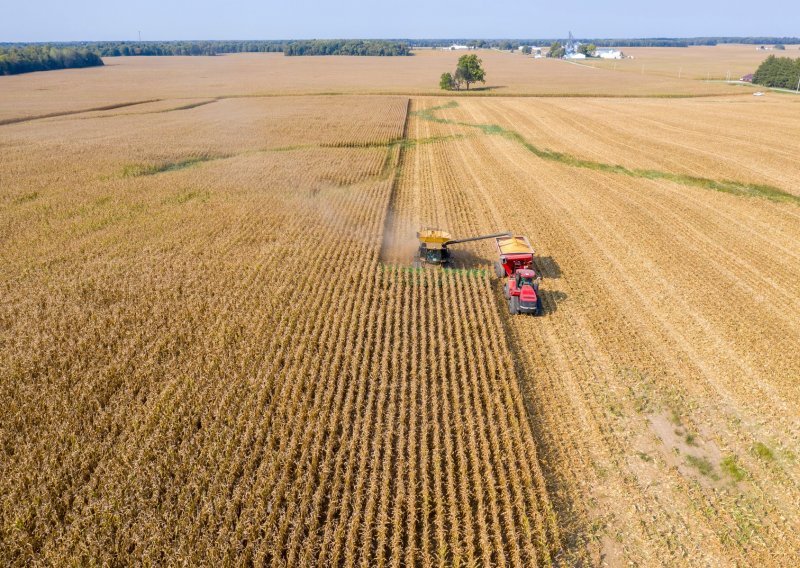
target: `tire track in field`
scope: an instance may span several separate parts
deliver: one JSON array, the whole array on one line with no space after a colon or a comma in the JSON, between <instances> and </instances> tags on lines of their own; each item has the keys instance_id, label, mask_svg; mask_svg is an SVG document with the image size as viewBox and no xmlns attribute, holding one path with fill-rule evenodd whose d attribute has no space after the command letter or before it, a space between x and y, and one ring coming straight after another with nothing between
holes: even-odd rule
<instances>
[{"instance_id":1,"label":"tire track in field","mask_svg":"<svg viewBox=\"0 0 800 568\"><path fill-rule=\"evenodd\" d=\"M35 115L5 119L0 120L0 126L20 123L55 117L66 116L94 112L111 110L138 105L162 101L164 99L150 99L147 100L119 103L84 109L68 111L64 111Z\"/></svg>"}]
</instances>

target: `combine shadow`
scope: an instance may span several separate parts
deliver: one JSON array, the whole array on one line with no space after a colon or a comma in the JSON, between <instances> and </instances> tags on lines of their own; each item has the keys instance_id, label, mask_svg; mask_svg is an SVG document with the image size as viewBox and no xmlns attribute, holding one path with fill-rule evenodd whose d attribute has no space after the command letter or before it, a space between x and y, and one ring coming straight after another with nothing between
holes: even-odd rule
<instances>
[{"instance_id":1,"label":"combine shadow","mask_svg":"<svg viewBox=\"0 0 800 568\"><path fill-rule=\"evenodd\" d=\"M465 248L459 248L453 247L449 249L451 254L449 267L459 269L491 269L493 264L493 260L482 255L476 254L472 251ZM494 273L492 268L492 275Z\"/></svg>"}]
</instances>

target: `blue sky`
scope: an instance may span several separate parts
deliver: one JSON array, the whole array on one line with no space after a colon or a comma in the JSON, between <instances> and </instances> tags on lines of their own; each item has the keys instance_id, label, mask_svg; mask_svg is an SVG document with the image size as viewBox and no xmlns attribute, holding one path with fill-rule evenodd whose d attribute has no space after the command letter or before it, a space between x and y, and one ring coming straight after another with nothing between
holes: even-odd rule
<instances>
[{"instance_id":1,"label":"blue sky","mask_svg":"<svg viewBox=\"0 0 800 568\"><path fill-rule=\"evenodd\" d=\"M261 0L125 0L121 1L75 0L68 2L61 0L12 0L4 4L0 21L0 41L135 40L139 30L145 40L193 39L391 38L429 38L444 37L501 38L562 37L570 30L578 37L596 37L781 36L800 35L800 0L779 0L767 3L744 0L568 0L562 2L534 0L479 1L475 0L410 0L398 1L328 0Z\"/></svg>"}]
</instances>

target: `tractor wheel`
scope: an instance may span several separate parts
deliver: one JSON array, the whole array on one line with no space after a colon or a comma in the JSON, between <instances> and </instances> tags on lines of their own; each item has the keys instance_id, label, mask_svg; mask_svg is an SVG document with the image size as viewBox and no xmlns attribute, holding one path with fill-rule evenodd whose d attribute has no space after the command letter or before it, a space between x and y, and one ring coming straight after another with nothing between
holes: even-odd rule
<instances>
[{"instance_id":1,"label":"tractor wheel","mask_svg":"<svg viewBox=\"0 0 800 568\"><path fill-rule=\"evenodd\" d=\"M505 271L501 264L497 260L494 264L495 272L497 277L502 279L505 275Z\"/></svg>"},{"instance_id":2,"label":"tractor wheel","mask_svg":"<svg viewBox=\"0 0 800 568\"><path fill-rule=\"evenodd\" d=\"M513 315L517 315L520 313L519 306L519 298L515 296L512 296L509 302L510 309L510 313Z\"/></svg>"},{"instance_id":3,"label":"tractor wheel","mask_svg":"<svg viewBox=\"0 0 800 568\"><path fill-rule=\"evenodd\" d=\"M504 285L503 290L504 296L505 298L510 300L511 298L509 290L509 286L507 282Z\"/></svg>"},{"instance_id":4,"label":"tractor wheel","mask_svg":"<svg viewBox=\"0 0 800 568\"><path fill-rule=\"evenodd\" d=\"M542 296L537 296L536 308L535 315L539 316L543 315L543 303L541 297Z\"/></svg>"}]
</instances>

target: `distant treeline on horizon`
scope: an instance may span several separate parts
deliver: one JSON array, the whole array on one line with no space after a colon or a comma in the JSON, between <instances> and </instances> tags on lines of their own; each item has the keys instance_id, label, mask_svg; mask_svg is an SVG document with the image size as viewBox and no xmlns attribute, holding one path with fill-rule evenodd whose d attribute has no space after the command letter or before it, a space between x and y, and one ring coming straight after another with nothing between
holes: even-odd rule
<instances>
[{"instance_id":1,"label":"distant treeline on horizon","mask_svg":"<svg viewBox=\"0 0 800 568\"><path fill-rule=\"evenodd\" d=\"M575 38L578 42L594 44L599 47L669 47L714 46L719 44L786 45L793 45L800 44L800 38L796 37L696 37L694 38ZM428 39L406 40L412 47L444 47L455 44L481 48L514 49L524 45L547 47L556 41L565 43L566 38L531 39L482 39L478 40L465 38L449 39Z\"/></svg>"},{"instance_id":2,"label":"distant treeline on horizon","mask_svg":"<svg viewBox=\"0 0 800 568\"><path fill-rule=\"evenodd\" d=\"M27 43L0 43L0 51L11 49L23 49L30 46L63 49L80 49L93 51L102 57L131 56L211 56L219 54L247 52L281 52L287 55L340 55L403 56L410 55L410 45L406 42L394 40L357 40L209 40L185 41L181 40L167 41L98 41Z\"/></svg>"},{"instance_id":3,"label":"distant treeline on horizon","mask_svg":"<svg viewBox=\"0 0 800 568\"><path fill-rule=\"evenodd\" d=\"M51 45L41 45L37 44L6 48L0 44L0 75L11 75L37 71L100 66L104 64L100 56L93 50L77 47L58 47Z\"/></svg>"},{"instance_id":4,"label":"distant treeline on horizon","mask_svg":"<svg viewBox=\"0 0 800 568\"><path fill-rule=\"evenodd\" d=\"M480 48L515 49L522 45L549 46L555 41L564 42L566 38L511 39L507 38L487 39L453 38L415 39L388 38L367 40L361 39L244 40L179 40L157 41L86 41L64 42L0 42L0 49L23 48L29 46L45 46L63 49L85 49L93 51L103 57L138 55L168 56L173 55L210 55L245 52L282 52L288 55L409 55L409 49L417 47L447 47L454 44ZM580 42L593 44L599 47L671 47L712 46L720 44L787 45L800 45L800 37L712 37L664 38L575 38Z\"/></svg>"},{"instance_id":5,"label":"distant treeline on horizon","mask_svg":"<svg viewBox=\"0 0 800 568\"><path fill-rule=\"evenodd\" d=\"M214 56L219 54L247 52L281 52L288 56L322 55L383 56L407 56L412 54L408 43L385 40L319 40L277 41L273 40L257 41L210 41L176 41L134 42L114 41L92 42L14 43L0 43L0 75L10 75L38 71L103 65L101 57L134 56Z\"/></svg>"},{"instance_id":6,"label":"distant treeline on horizon","mask_svg":"<svg viewBox=\"0 0 800 568\"><path fill-rule=\"evenodd\" d=\"M547 46L564 39L458 39L454 39L316 40L249 40L155 41L90 41L68 42L0 43L0 75L6 75L46 70L102 65L101 57L134 56L212 56L220 54L250 52L280 52L287 56L330 55L375 56L410 56L413 48L428 48L445 47L455 44L478 48L514 50L524 45ZM800 37L700 37L695 38L638 38L630 39L584 38L579 41L602 47L671 47L710 46L729 43L740 43L758 45L800 45Z\"/></svg>"}]
</instances>

